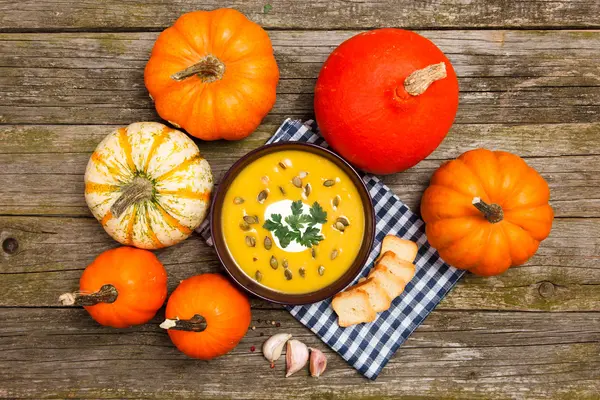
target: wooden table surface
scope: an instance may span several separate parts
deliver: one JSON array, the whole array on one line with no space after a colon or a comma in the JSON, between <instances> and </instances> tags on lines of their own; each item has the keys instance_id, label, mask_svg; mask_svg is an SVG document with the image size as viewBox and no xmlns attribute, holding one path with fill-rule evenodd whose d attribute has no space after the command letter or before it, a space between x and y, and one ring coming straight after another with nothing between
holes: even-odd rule
<instances>
[{"instance_id":1,"label":"wooden table surface","mask_svg":"<svg viewBox=\"0 0 600 400\"><path fill-rule=\"evenodd\" d=\"M224 2L216 0L131 1L127 0L0 0L0 243L0 398L227 398L242 399L433 398L519 398L600 399L600 30L600 3L596 0L553 1L465 0L349 0L245 0ZM58 306L57 295L76 288L82 269L101 252L117 245L91 215L84 201L83 173L90 154L102 138L116 127L143 120L159 121L143 83L143 71L156 35L186 11L224 6L233 6L268 29L281 72L277 103L255 134L241 142L198 143L218 179L237 158L263 143L286 117L311 118L314 81L325 58L338 44L362 30L389 26L413 29L434 41L450 58L458 74L461 88L459 113L448 137L429 158L407 171L383 179L414 210L433 170L442 162L476 146L519 153L548 180L556 217L551 235L527 264L488 280L467 275L397 353L374 383L364 378L280 307L253 299L253 329L230 355L208 362L193 360L178 352L158 326L164 309L147 325L121 331L98 326L81 308ZM284 380L283 361L271 370L258 349L266 336L285 331L325 351L330 360L326 375L316 381L304 371ZM170 291L180 280L195 274L221 269L213 251L197 235L178 245L155 252L168 270ZM279 329L267 321L279 321Z\"/></svg>"}]
</instances>

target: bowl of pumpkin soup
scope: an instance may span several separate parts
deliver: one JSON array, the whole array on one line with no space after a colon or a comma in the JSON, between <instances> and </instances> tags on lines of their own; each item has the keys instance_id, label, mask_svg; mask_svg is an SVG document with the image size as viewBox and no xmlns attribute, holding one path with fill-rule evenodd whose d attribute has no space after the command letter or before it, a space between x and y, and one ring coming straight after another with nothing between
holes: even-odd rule
<instances>
[{"instance_id":1,"label":"bowl of pumpkin soup","mask_svg":"<svg viewBox=\"0 0 600 400\"><path fill-rule=\"evenodd\" d=\"M344 160L329 150L308 143L289 142L267 145L252 151L235 163L223 178L213 202L211 226L213 241L219 258L227 271L236 282L250 292L266 300L289 305L313 303L331 297L352 282L367 261L374 237L374 212L369 194L359 174Z\"/></svg>"}]
</instances>

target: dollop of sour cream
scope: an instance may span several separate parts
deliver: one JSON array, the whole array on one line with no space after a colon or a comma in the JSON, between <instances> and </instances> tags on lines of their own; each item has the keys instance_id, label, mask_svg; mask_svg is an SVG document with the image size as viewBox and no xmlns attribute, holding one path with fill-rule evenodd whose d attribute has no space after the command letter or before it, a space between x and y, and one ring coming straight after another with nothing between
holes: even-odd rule
<instances>
[{"instance_id":1,"label":"dollop of sour cream","mask_svg":"<svg viewBox=\"0 0 600 400\"><path fill-rule=\"evenodd\" d=\"M285 222L285 218L290 215L292 215L291 207L293 200L285 200L277 201L267 206L264 213L264 221L271 219L272 214L280 214L282 217L282 223L289 228L289 225ZM301 252L307 250L308 248L295 241L291 241L287 247L283 248L280 243L279 239L272 233L272 237L277 247L287 252L294 253ZM310 214L310 206L302 202L302 207L303 214ZM319 229L319 231L322 235L322 224L315 224L314 227ZM305 231L307 224L305 224L301 232Z\"/></svg>"}]
</instances>

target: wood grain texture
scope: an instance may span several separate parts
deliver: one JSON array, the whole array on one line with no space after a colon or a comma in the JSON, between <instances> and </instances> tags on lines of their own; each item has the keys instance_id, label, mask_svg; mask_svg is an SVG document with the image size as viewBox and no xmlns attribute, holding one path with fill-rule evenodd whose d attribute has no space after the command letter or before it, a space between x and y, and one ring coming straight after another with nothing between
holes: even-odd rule
<instances>
[{"instance_id":1,"label":"wood grain texture","mask_svg":"<svg viewBox=\"0 0 600 400\"><path fill-rule=\"evenodd\" d=\"M552 1L538 0L523 1L499 0L478 0L474 1L456 0L445 1L439 0L414 1L410 0L353 1L333 0L325 2L317 0L300 1L294 0L271 0L267 1L251 0L225 1L213 0L129 1L107 0L102 1L88 0L73 2L57 0L27 0L16 2L5 0L0 2L0 27L4 30L90 30L98 29L113 30L161 30L170 25L184 12L199 10L209 10L222 7L233 7L247 15L252 20L267 28L282 29L354 29L392 26L410 29L423 28L463 28L512 27L521 29L535 27L599 27L600 4L593 0Z\"/></svg>"},{"instance_id":2,"label":"wood grain texture","mask_svg":"<svg viewBox=\"0 0 600 400\"><path fill-rule=\"evenodd\" d=\"M80 0L0 0L0 69L0 243L15 239L0 254L0 398L207 399L388 399L411 398L444 399L597 399L600 392L600 62L600 3L594 0L551 1L463 0L381 0L375 1L217 0ZM165 312L161 309L151 324L118 331L96 325L83 309L58 306L57 295L77 288L82 269L102 251L117 246L91 216L83 199L83 171L93 149L110 130L140 120L159 120L143 84L143 70L156 36L185 11L233 6L269 30L281 74L276 106L253 135L241 142L197 142L219 179L237 158L263 144L285 118L311 118L314 83L324 60L338 44L364 29L389 26L419 29L448 55L457 72L461 88L460 109L450 135L430 157L410 170L383 179L414 211L433 171L444 161L478 146L521 154L550 184L556 218L551 235L527 264L486 280L468 274L393 357L376 382L368 382L281 307L252 298L254 328L231 354L208 363L189 359L178 352L158 325ZM327 374L316 381L304 371L284 380L284 359L271 370L259 351L266 336L285 331L328 354ZM213 251L196 234L179 245L156 252L169 273L169 291L190 275L222 270Z\"/></svg>"},{"instance_id":3,"label":"wood grain texture","mask_svg":"<svg viewBox=\"0 0 600 400\"><path fill-rule=\"evenodd\" d=\"M427 31L422 33L435 42L450 58L458 74L461 87L460 107L455 124L532 124L597 122L600 111L600 65L596 62L600 39L600 32L528 31ZM0 67L6 67L0 81L0 124L124 124L139 120L154 120L158 118L143 83L143 70L157 33L56 33L52 34L0 34ZM312 117L313 86L321 66L329 53L344 40L354 35L358 31L274 31L271 35L281 75L277 102L264 122L272 125L280 123L284 117L301 118Z\"/></svg>"},{"instance_id":4,"label":"wood grain texture","mask_svg":"<svg viewBox=\"0 0 600 400\"><path fill-rule=\"evenodd\" d=\"M600 258L600 219L561 218L556 220L550 237L543 243L538 252L525 266L513 268L501 276L490 278L483 278L467 275L440 305L440 309L457 310L477 309L496 310L552 311L600 311L600 270L597 265ZM16 217L0 217L0 242L10 237L17 240L19 249L11 255L5 252L0 255L0 307L29 306L57 306L57 299L60 294L77 289L80 272L101 252L117 245L93 218L35 217ZM172 291L179 281L195 274L222 270L213 249L205 245L197 234L178 245L155 252L169 273L169 287ZM256 300L253 305L263 308L274 308L268 303Z\"/></svg>"},{"instance_id":5,"label":"wood grain texture","mask_svg":"<svg viewBox=\"0 0 600 400\"><path fill-rule=\"evenodd\" d=\"M369 383L285 311L254 310L252 324L256 329L250 330L239 346L226 356L207 362L189 359L175 349L166 334L157 327L163 315L162 309L150 324L120 331L97 326L82 309L20 309L6 308L0 311L0 395L4 397L69 398L147 398L264 399L268 389L269 397L289 399L309 398L316 399L360 398L395 399L404 396L413 398L422 395L437 399L488 399L494 397L521 399L565 398L592 399L600 389L600 313L588 313L452 312L434 311L389 363L377 382ZM317 380L308 376L305 369L290 378L284 379L284 360L280 359L273 370L259 352L265 337L278 332L288 332L308 345L323 350L329 359L325 375ZM278 321L281 326L277 329L269 321Z\"/></svg>"}]
</instances>

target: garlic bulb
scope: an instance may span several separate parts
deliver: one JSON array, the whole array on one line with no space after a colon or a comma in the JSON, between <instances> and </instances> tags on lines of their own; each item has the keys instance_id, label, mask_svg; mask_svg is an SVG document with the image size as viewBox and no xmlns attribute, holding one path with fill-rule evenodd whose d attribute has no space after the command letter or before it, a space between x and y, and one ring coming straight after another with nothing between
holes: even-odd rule
<instances>
[{"instance_id":1,"label":"garlic bulb","mask_svg":"<svg viewBox=\"0 0 600 400\"><path fill-rule=\"evenodd\" d=\"M286 359L286 377L290 376L301 369L305 366L309 358L309 354L307 346L303 343L297 340L290 340L287 342Z\"/></svg>"},{"instance_id":2,"label":"garlic bulb","mask_svg":"<svg viewBox=\"0 0 600 400\"><path fill-rule=\"evenodd\" d=\"M310 354L310 361L309 365L310 371L312 377L318 377L322 375L326 368L327 362L326 356L319 350L314 348L310 348L311 353Z\"/></svg>"},{"instance_id":3,"label":"garlic bulb","mask_svg":"<svg viewBox=\"0 0 600 400\"><path fill-rule=\"evenodd\" d=\"M272 336L263 343L262 349L264 357L273 365L276 360L281 356L282 351L285 344L293 335L285 333L280 333Z\"/></svg>"}]
</instances>

